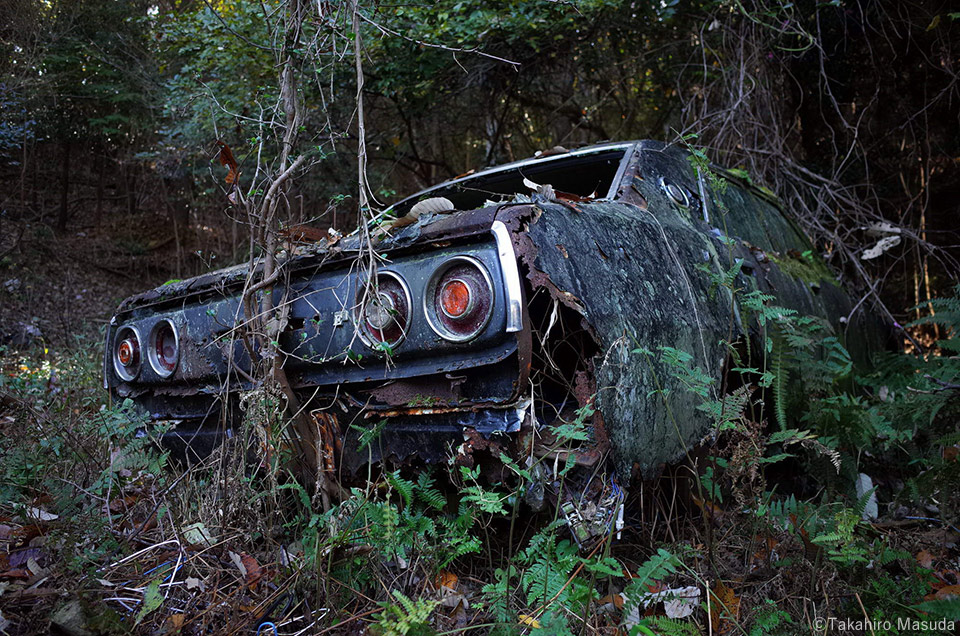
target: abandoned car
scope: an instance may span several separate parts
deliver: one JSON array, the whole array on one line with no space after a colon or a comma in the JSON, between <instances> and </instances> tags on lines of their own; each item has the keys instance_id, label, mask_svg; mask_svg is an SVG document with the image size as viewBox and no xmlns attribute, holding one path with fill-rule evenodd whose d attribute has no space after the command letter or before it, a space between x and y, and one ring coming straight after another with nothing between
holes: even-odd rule
<instances>
[{"instance_id":1,"label":"abandoned car","mask_svg":"<svg viewBox=\"0 0 960 636\"><path fill-rule=\"evenodd\" d=\"M648 477L698 443L711 427L707 416L660 356L639 354L666 346L682 351L719 387L730 353L721 341L749 337L738 296L711 278L738 262L735 287L772 294L776 303L828 322L850 350L864 349L874 318L857 311L796 225L783 214L772 197L720 168L698 169L683 148L654 141L603 144L502 165L443 183L399 202L391 209L393 221L373 231L287 253L278 261L281 275L270 293L282 329L277 341L284 371L315 427L318 469L345 481L368 461L471 462L509 448L518 457L546 457L593 467L604 461L623 482L636 475ZM236 333L245 320L242 296L249 269L244 265L165 285L123 301L109 325L104 363L105 385L116 399L130 398L154 420L174 420L177 427L165 435L188 441L207 440L236 425L238 396L251 388L251 350ZM373 282L356 264L359 252L371 243L379 258ZM556 441L555 426L579 418L587 438ZM377 428L377 442L358 451L361 433ZM725 177L727 188L714 187L717 174Z\"/></svg>"}]
</instances>

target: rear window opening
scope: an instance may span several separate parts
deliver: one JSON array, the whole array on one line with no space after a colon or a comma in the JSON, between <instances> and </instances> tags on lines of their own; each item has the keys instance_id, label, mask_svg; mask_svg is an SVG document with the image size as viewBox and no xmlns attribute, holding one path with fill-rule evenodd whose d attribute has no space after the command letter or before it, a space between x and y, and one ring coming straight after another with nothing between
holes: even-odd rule
<instances>
[{"instance_id":1,"label":"rear window opening","mask_svg":"<svg viewBox=\"0 0 960 636\"><path fill-rule=\"evenodd\" d=\"M444 197L450 200L458 210L469 210L500 203L529 200L530 190L524 183L524 178L538 184L549 184L556 190L585 197L607 198L627 147L614 147L590 153L564 155L488 170L476 175L455 180L421 192L400 202L393 207L392 211L397 217L404 216L415 203L428 197Z\"/></svg>"}]
</instances>

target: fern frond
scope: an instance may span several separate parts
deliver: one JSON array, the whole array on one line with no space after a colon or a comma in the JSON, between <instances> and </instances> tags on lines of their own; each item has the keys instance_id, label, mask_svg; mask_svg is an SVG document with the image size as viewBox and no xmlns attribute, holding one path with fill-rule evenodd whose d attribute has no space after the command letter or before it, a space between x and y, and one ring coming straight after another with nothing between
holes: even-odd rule
<instances>
[{"instance_id":1,"label":"fern frond","mask_svg":"<svg viewBox=\"0 0 960 636\"><path fill-rule=\"evenodd\" d=\"M446 505L446 499L443 494L434 485L434 478L425 472L418 475L416 494L417 498L426 505L437 510L442 510Z\"/></svg>"},{"instance_id":2,"label":"fern frond","mask_svg":"<svg viewBox=\"0 0 960 636\"><path fill-rule=\"evenodd\" d=\"M415 485L414 483L401 477L398 470L391 473L387 473L386 478L388 482L401 496L406 507L411 506L413 501Z\"/></svg>"},{"instance_id":3,"label":"fern frond","mask_svg":"<svg viewBox=\"0 0 960 636\"><path fill-rule=\"evenodd\" d=\"M786 386L789 374L789 370L783 363L783 346L775 346L773 393L774 391L774 404L776 417L781 430L785 430L788 428L786 412Z\"/></svg>"},{"instance_id":4,"label":"fern frond","mask_svg":"<svg viewBox=\"0 0 960 636\"><path fill-rule=\"evenodd\" d=\"M675 572L680 562L677 558L665 549L661 548L638 568L631 582L624 591L627 601L634 606L638 605L641 599L647 592L647 582L661 579Z\"/></svg>"}]
</instances>

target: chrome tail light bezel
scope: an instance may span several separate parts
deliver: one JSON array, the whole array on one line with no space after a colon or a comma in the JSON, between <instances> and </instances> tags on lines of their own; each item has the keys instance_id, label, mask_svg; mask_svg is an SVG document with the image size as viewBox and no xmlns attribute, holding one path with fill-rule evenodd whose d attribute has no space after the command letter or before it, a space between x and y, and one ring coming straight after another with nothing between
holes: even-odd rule
<instances>
[{"instance_id":1,"label":"chrome tail light bezel","mask_svg":"<svg viewBox=\"0 0 960 636\"><path fill-rule=\"evenodd\" d=\"M117 329L114 339L111 354L111 358L114 370L118 377L125 381L131 381L137 378L143 366L143 360L144 344L140 330L135 325L125 325ZM120 346L131 337L136 344L136 355L137 359L135 363L131 365L123 365L120 360L119 351Z\"/></svg>"},{"instance_id":2,"label":"chrome tail light bezel","mask_svg":"<svg viewBox=\"0 0 960 636\"><path fill-rule=\"evenodd\" d=\"M382 349L385 345L393 349L399 346L404 342L414 320L412 296L408 282L399 274L390 270L380 270L375 273L377 278L385 277L393 280L398 284L403 295L403 300L406 304L405 325L400 325L400 336L391 341L381 340L375 337L371 330L376 328L368 325L364 294L380 294L379 283L373 288L367 290L364 283L358 288L354 318L359 328L358 333L361 340L367 347L377 350ZM381 333L385 330L380 328Z\"/></svg>"},{"instance_id":3,"label":"chrome tail light bezel","mask_svg":"<svg viewBox=\"0 0 960 636\"><path fill-rule=\"evenodd\" d=\"M424 290L423 299L423 311L430 329L440 337L450 342L461 343L471 341L483 333L495 312L496 295L492 278L486 265L477 258L467 255L457 255L444 260L432 273ZM435 306L435 300L437 296L437 287L450 270L459 265L465 265L475 268L480 274L488 299L486 314L480 322L468 333L456 333L445 326L439 314L443 309ZM471 310L476 303L475 299L471 300Z\"/></svg>"},{"instance_id":4,"label":"chrome tail light bezel","mask_svg":"<svg viewBox=\"0 0 960 636\"><path fill-rule=\"evenodd\" d=\"M147 354L147 358L153 372L162 378L169 378L175 373L179 365L181 353L179 333L173 321L168 318L164 318L157 322L152 328L148 339ZM165 327L169 328L173 335L175 348L175 360L172 368L169 368L160 361L157 348L158 344L157 338L160 336L161 330Z\"/></svg>"}]
</instances>

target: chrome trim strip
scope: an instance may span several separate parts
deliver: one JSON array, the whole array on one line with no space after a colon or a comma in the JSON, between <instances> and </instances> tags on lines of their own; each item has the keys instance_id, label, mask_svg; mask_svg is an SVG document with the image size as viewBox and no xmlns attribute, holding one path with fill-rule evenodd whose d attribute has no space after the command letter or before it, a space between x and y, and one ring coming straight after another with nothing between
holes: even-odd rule
<instances>
[{"instance_id":1,"label":"chrome trim strip","mask_svg":"<svg viewBox=\"0 0 960 636\"><path fill-rule=\"evenodd\" d=\"M698 187L702 210L703 220L706 224L710 222L708 208L708 203L703 175L700 168L698 166L697 173Z\"/></svg>"},{"instance_id":2,"label":"chrome trim strip","mask_svg":"<svg viewBox=\"0 0 960 636\"><path fill-rule=\"evenodd\" d=\"M624 153L617 170L608 190L603 197L594 200L614 200L617 196L620 189L623 185L623 178L630 163L639 151L637 142L632 142L630 147L624 148Z\"/></svg>"},{"instance_id":3,"label":"chrome trim strip","mask_svg":"<svg viewBox=\"0 0 960 636\"><path fill-rule=\"evenodd\" d=\"M521 332L523 328L523 310L521 281L515 253L509 231L502 221L497 220L492 223L491 229L496 241L501 269L505 285L506 309L507 314L506 333Z\"/></svg>"}]
</instances>

